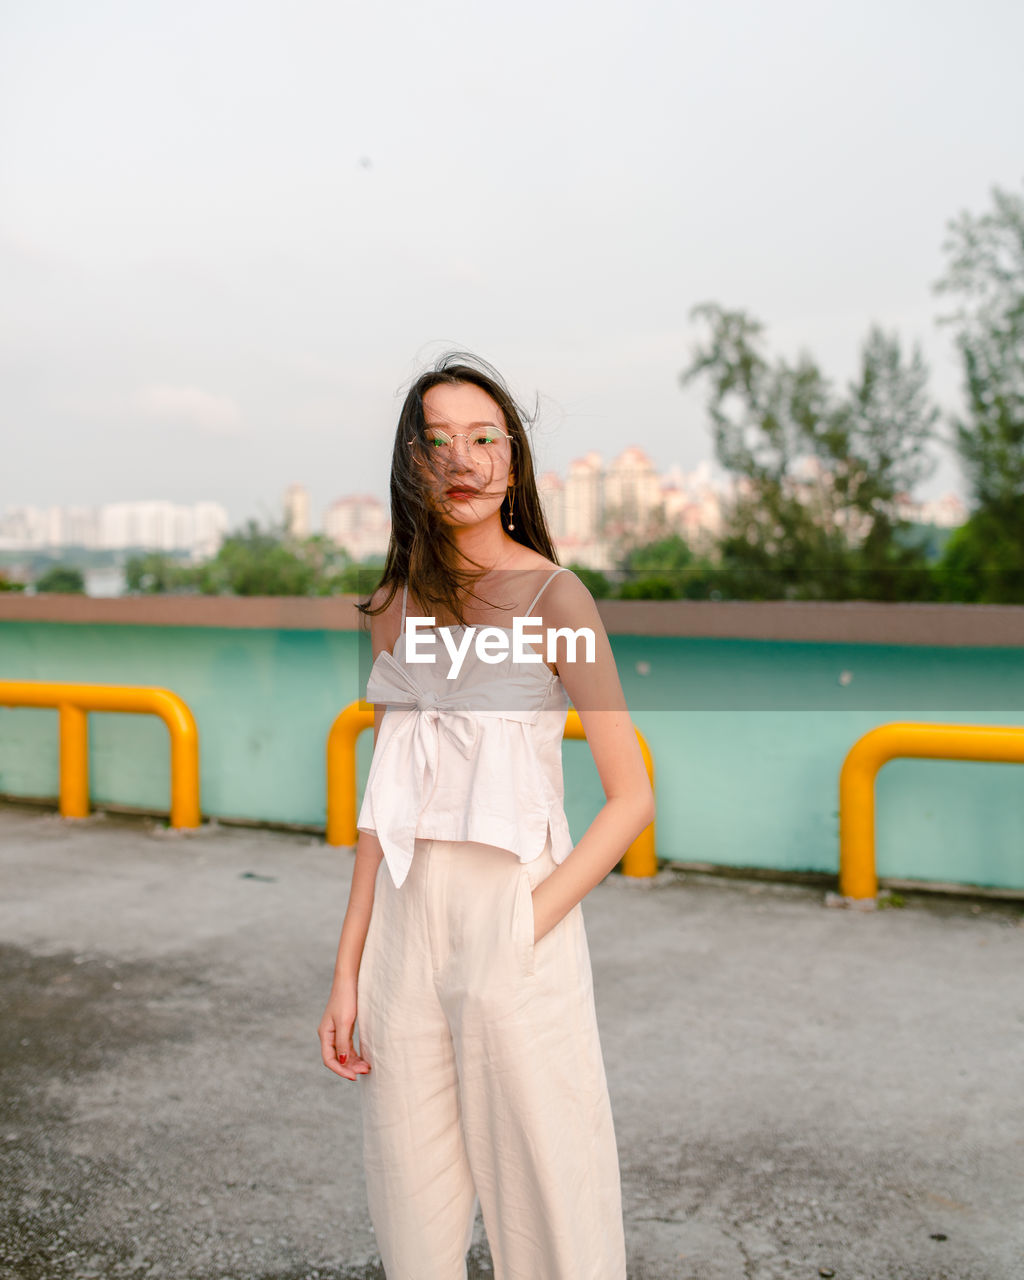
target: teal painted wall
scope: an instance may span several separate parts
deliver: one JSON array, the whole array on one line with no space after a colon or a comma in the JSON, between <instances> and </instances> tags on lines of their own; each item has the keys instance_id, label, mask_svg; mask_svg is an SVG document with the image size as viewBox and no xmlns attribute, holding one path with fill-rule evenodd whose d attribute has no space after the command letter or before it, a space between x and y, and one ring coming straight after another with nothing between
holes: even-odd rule
<instances>
[{"instance_id":1,"label":"teal painted wall","mask_svg":"<svg viewBox=\"0 0 1024 1280\"><path fill-rule=\"evenodd\" d=\"M657 772L657 845L661 857L718 864L835 872L838 858L838 775L844 756L857 737L876 725L895 719L1024 725L1024 650L612 636L628 704L653 753ZM4 622L0 626L0 677L162 685L180 694L193 709L200 731L203 813L208 816L323 824L325 809L325 742L336 712L365 691L368 642L354 632ZM883 767L877 785L877 848L879 875L1024 889L1024 771L1019 765L897 759ZM169 755L166 729L151 716L90 715L91 792L94 804L117 803L167 809ZM56 712L0 708L0 792L17 795L57 795ZM604 797L586 743L565 743L566 812L577 840ZM371 734L360 738L360 787L369 768Z\"/></svg>"}]
</instances>

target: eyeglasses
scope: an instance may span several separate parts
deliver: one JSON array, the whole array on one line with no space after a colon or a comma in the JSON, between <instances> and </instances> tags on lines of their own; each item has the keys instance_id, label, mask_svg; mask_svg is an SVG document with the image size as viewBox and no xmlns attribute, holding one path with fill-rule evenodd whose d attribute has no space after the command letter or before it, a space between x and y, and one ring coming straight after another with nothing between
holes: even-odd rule
<instances>
[{"instance_id":1,"label":"eyeglasses","mask_svg":"<svg viewBox=\"0 0 1024 1280\"><path fill-rule=\"evenodd\" d=\"M420 437L408 440L409 445L420 444L425 451L436 453L442 457L450 457L454 455L456 438L463 438L466 442L469 455L478 460L496 452L500 452L505 444L511 442L511 437L499 428L490 426L477 428L469 432L450 433L440 428L431 426L426 428Z\"/></svg>"}]
</instances>

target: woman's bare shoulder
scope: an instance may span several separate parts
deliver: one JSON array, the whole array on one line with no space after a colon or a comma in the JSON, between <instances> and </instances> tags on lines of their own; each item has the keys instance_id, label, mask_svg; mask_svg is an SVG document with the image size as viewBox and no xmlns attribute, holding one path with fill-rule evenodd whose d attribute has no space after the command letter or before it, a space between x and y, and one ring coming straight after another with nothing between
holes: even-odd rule
<instances>
[{"instance_id":1,"label":"woman's bare shoulder","mask_svg":"<svg viewBox=\"0 0 1024 1280\"><path fill-rule=\"evenodd\" d=\"M590 593L574 572L565 566L560 566L537 552L531 552L529 558L524 557L522 563L514 567L522 574L521 580L524 587L524 599L534 592L540 591L542 600L547 601L555 590L568 601L574 598L579 600L581 590L589 597ZM571 580L576 587L566 585L566 580Z\"/></svg>"},{"instance_id":2,"label":"woman's bare shoulder","mask_svg":"<svg viewBox=\"0 0 1024 1280\"><path fill-rule=\"evenodd\" d=\"M591 618L597 615L597 606L592 593L580 577L570 568L563 566L550 566L563 571L555 573L543 592L542 598L545 614L553 619L558 618L561 624L566 625L574 618L586 617Z\"/></svg>"}]
</instances>

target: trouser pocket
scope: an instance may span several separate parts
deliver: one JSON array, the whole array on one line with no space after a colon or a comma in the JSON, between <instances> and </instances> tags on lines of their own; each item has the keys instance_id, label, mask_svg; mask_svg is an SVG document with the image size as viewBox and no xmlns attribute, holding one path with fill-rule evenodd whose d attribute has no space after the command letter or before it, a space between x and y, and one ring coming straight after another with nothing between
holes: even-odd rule
<instances>
[{"instance_id":1,"label":"trouser pocket","mask_svg":"<svg viewBox=\"0 0 1024 1280\"><path fill-rule=\"evenodd\" d=\"M524 976L533 976L535 956L534 932L535 928L531 881L528 868L525 863L520 863L519 869L516 917L518 949L520 969Z\"/></svg>"}]
</instances>

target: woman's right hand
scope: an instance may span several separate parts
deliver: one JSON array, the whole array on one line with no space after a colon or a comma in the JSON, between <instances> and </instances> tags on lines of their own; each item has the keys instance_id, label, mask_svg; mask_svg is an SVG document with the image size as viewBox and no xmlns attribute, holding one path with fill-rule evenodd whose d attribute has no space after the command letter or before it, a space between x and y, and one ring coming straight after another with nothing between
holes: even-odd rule
<instances>
[{"instance_id":1,"label":"woman's right hand","mask_svg":"<svg viewBox=\"0 0 1024 1280\"><path fill-rule=\"evenodd\" d=\"M357 1074L367 1074L371 1069L370 1063L356 1052L353 1046L352 1036L357 1014L357 985L354 981L332 991L318 1029L323 1062L330 1070L346 1079L355 1080Z\"/></svg>"}]
</instances>

